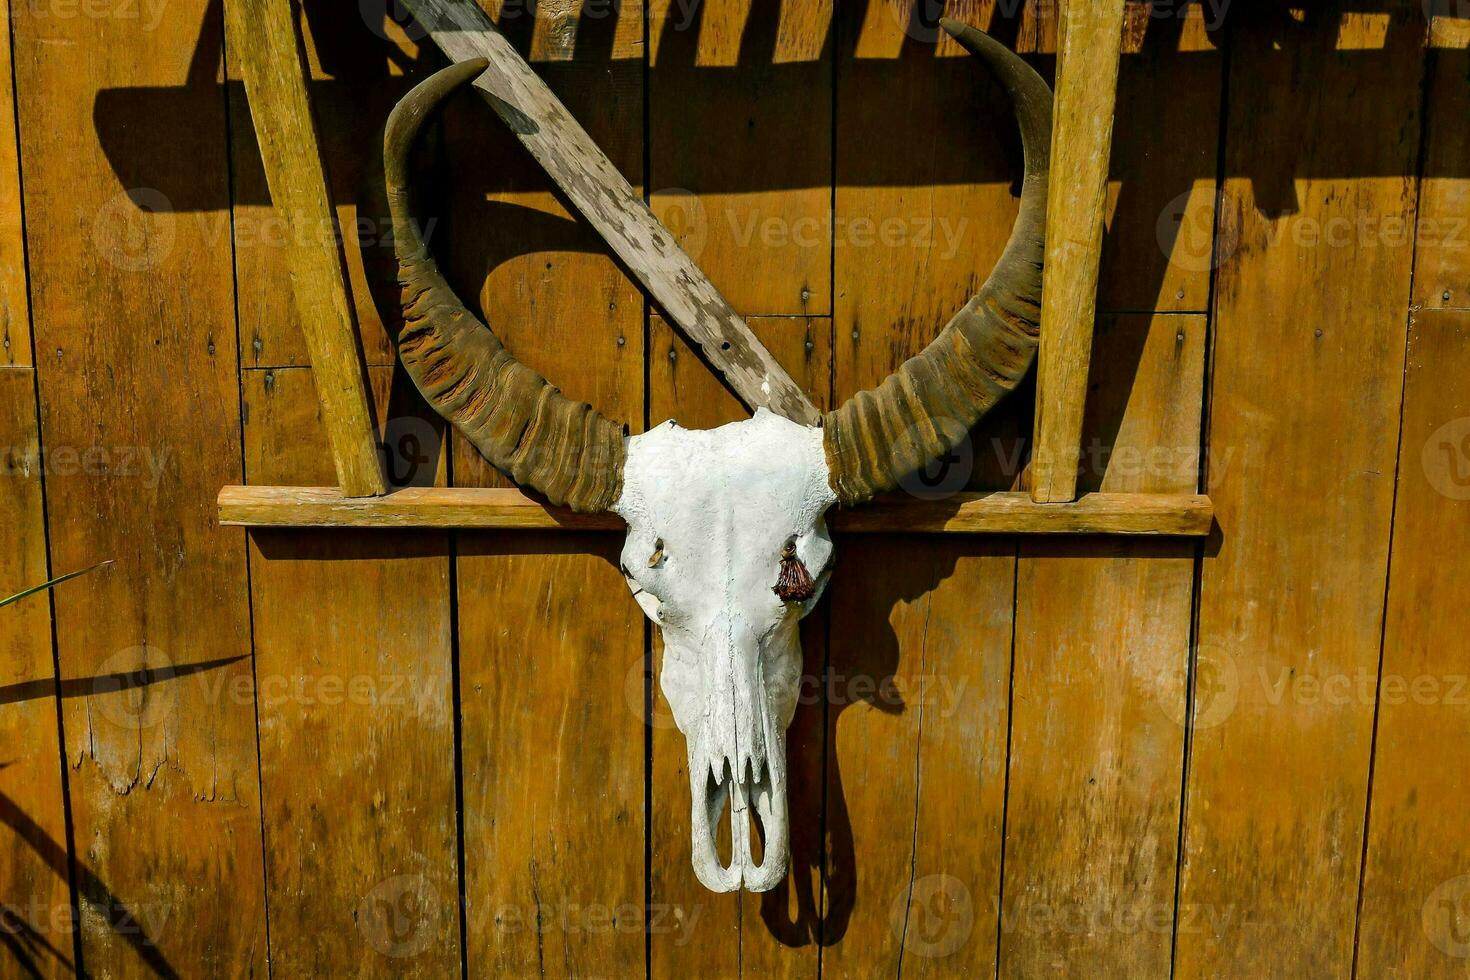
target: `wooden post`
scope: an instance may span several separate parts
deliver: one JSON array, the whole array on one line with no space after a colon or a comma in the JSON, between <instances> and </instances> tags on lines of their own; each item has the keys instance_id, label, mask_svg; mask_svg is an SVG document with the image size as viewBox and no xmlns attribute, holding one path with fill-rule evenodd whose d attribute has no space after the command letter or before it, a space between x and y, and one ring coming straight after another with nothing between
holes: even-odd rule
<instances>
[{"instance_id":1,"label":"wooden post","mask_svg":"<svg viewBox=\"0 0 1470 980\"><path fill-rule=\"evenodd\" d=\"M646 203L473 0L408 0L409 7L440 49L455 63L484 56L492 67L474 83L477 90L648 291L670 320L680 328L749 408L763 407L799 423L813 425L821 419L818 410L655 216Z\"/></svg>"},{"instance_id":2,"label":"wooden post","mask_svg":"<svg viewBox=\"0 0 1470 980\"><path fill-rule=\"evenodd\" d=\"M1125 0L1062 0L1045 256L1046 282L1042 301L1035 442L1031 472L1031 497L1038 502L1072 502L1076 497L1081 433L1095 315L1098 275Z\"/></svg>"},{"instance_id":3,"label":"wooden post","mask_svg":"<svg viewBox=\"0 0 1470 980\"><path fill-rule=\"evenodd\" d=\"M288 268L340 486L347 497L384 495L388 490L379 459L376 435L334 221L307 95L306 76L293 23L290 0L229 0L225 3L231 53L239 60L273 204L286 226Z\"/></svg>"}]
</instances>

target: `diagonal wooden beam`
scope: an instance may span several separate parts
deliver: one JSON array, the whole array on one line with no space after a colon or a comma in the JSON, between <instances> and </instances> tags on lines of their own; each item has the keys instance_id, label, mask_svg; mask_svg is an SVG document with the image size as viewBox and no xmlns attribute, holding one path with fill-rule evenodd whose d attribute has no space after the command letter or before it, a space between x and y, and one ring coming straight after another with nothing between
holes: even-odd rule
<instances>
[{"instance_id":1,"label":"diagonal wooden beam","mask_svg":"<svg viewBox=\"0 0 1470 980\"><path fill-rule=\"evenodd\" d=\"M1031 494L1036 502L1069 502L1076 499L1081 433L1096 309L1096 296L1125 0L1062 0L1045 251L1045 286L1042 299L1035 440L1031 470Z\"/></svg>"},{"instance_id":2,"label":"diagonal wooden beam","mask_svg":"<svg viewBox=\"0 0 1470 980\"><path fill-rule=\"evenodd\" d=\"M817 409L649 209L645 202L480 8L469 0L404 0L445 56L456 62L484 56L492 68L475 81L475 87L582 214L590 222L668 316L750 409L765 407L792 420L813 426L821 417Z\"/></svg>"},{"instance_id":3,"label":"diagonal wooden beam","mask_svg":"<svg viewBox=\"0 0 1470 980\"><path fill-rule=\"evenodd\" d=\"M290 0L227 0L225 7L230 54L240 64L272 201L287 229L285 249L292 286L340 486L347 497L382 495L388 490L379 459L375 429L340 251L315 129L307 97L306 72L297 41Z\"/></svg>"}]
</instances>

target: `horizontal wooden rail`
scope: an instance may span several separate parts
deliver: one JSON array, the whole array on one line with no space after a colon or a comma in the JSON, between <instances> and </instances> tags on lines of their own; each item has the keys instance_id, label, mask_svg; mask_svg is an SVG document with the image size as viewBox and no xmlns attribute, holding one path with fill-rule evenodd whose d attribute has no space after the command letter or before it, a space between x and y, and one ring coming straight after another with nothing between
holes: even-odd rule
<instances>
[{"instance_id":1,"label":"horizontal wooden rail","mask_svg":"<svg viewBox=\"0 0 1470 980\"><path fill-rule=\"evenodd\" d=\"M1067 504L1037 504L1025 492L960 493L938 501L895 496L855 510L833 512L831 524L838 531L857 533L905 533L1117 534L1167 536L1203 536L1211 530L1214 512L1208 496L1190 495L1091 493ZM325 488L231 486L219 493L219 517L223 525L264 527L459 528L546 530L623 530L624 522L614 514L582 515L535 500L514 489L466 488L405 488L377 498L347 498L338 489Z\"/></svg>"}]
</instances>

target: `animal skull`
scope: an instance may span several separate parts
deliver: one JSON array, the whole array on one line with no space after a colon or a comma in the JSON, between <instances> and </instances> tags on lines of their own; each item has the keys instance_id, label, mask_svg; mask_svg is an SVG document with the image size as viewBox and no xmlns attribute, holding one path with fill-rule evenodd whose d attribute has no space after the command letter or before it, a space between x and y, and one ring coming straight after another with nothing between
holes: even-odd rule
<instances>
[{"instance_id":1,"label":"animal skull","mask_svg":"<svg viewBox=\"0 0 1470 980\"><path fill-rule=\"evenodd\" d=\"M664 645L661 686L686 741L692 802L693 865L699 881L716 892L771 889L785 876L789 860L785 733L795 710L802 663L798 622L815 606L825 585L834 550L822 516L834 502L820 430L802 426L760 408L754 418L710 430L686 430L671 421L630 439L621 495L612 509L629 523L621 567L641 608L661 629ZM817 586L804 601L782 601L774 589L783 552L791 544ZM717 855L714 832L729 802L733 859L725 868ZM753 807L765 836L762 863L753 862L747 818Z\"/></svg>"},{"instance_id":2,"label":"animal skull","mask_svg":"<svg viewBox=\"0 0 1470 980\"><path fill-rule=\"evenodd\" d=\"M759 409L754 418L706 431L685 430L670 421L636 437L584 404L573 402L513 357L451 290L422 239L410 207L408 156L422 123L450 93L485 70L484 60L449 66L417 86L394 109L384 134L384 166L403 307L403 326L396 339L400 360L426 400L503 473L580 512L616 511L629 526L621 564L635 598L664 635L662 687L687 742L694 869L700 881L715 891L771 889L785 876L789 862L785 732L795 709L801 666L798 624L820 598L834 553L822 516L834 502L854 507L898 486L901 479L945 453L1030 369L1037 346L1051 114L1051 90L1020 58L975 29L944 20L944 28L984 61L1011 97L1020 125L1026 165L1019 216L1005 251L984 285L927 347L876 388L859 394L809 428ZM715 849L715 829L729 805L733 859L723 866ZM762 862L753 861L749 815L753 807L765 836Z\"/></svg>"}]
</instances>

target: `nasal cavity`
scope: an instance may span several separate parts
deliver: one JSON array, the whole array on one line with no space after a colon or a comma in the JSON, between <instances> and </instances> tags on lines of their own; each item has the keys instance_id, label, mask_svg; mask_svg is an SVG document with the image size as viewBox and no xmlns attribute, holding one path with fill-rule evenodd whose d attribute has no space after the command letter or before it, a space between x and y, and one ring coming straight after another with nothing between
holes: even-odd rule
<instances>
[{"instance_id":1,"label":"nasal cavity","mask_svg":"<svg viewBox=\"0 0 1470 980\"><path fill-rule=\"evenodd\" d=\"M733 806L733 793L725 792L722 799L720 792L721 784L728 788L732 785L728 760L724 765L721 781L717 784L712 772L706 774L706 800L721 799L721 806L718 813L711 813L709 825L713 832L715 850L721 867L726 869L730 868L734 859L730 828L733 821L733 812L730 819L726 819L726 813L730 813Z\"/></svg>"}]
</instances>

